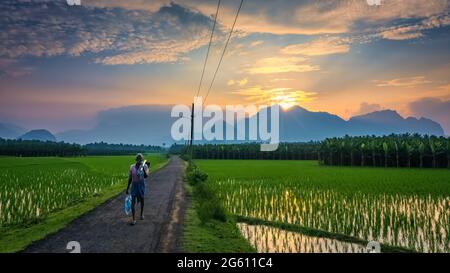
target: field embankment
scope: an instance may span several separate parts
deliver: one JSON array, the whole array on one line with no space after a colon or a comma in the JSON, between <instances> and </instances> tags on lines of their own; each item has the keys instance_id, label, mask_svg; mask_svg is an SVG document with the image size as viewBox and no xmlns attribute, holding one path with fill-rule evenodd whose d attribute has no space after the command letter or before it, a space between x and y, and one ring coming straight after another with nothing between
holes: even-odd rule
<instances>
[{"instance_id":1,"label":"field embankment","mask_svg":"<svg viewBox=\"0 0 450 273\"><path fill-rule=\"evenodd\" d=\"M185 182L186 194L189 204L186 210L184 220L183 245L183 251L191 253L228 253L255 252L255 250L245 239L240 233L233 218L227 213L214 192L210 190L207 184L207 174L203 172L192 163L187 167Z\"/></svg>"}]
</instances>

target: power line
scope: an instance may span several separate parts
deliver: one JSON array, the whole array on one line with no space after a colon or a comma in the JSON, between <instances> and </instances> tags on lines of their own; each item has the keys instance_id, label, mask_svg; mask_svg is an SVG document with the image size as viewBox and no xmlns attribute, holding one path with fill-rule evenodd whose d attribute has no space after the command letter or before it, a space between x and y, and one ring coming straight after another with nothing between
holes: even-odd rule
<instances>
[{"instance_id":1,"label":"power line","mask_svg":"<svg viewBox=\"0 0 450 273\"><path fill-rule=\"evenodd\" d=\"M240 5L238 9L230 32L224 48L219 62L216 69L212 80L206 95L204 100L204 104L205 103L209 95L215 80L217 74L221 64L226 51L228 45L235 27L236 22L238 18L240 11L242 7L243 3L244 0L241 0Z\"/></svg>"},{"instance_id":2,"label":"power line","mask_svg":"<svg viewBox=\"0 0 450 273\"><path fill-rule=\"evenodd\" d=\"M208 46L207 52L204 63L198 88L197 92L196 97L198 97L200 92L203 80L206 67L208 59L214 33L216 26L218 14L220 6L221 0L218 0L218 2L212 30ZM189 143L191 159L192 159L193 149L193 141L194 113L194 107L195 101L192 105L191 112L191 118L190 116L191 122L191 131Z\"/></svg>"},{"instance_id":3,"label":"power line","mask_svg":"<svg viewBox=\"0 0 450 273\"><path fill-rule=\"evenodd\" d=\"M219 11L221 0L219 0L218 3L213 26L210 38L206 56L202 71L200 82L198 88L196 97L198 97L200 92L204 75L206 66L207 64L209 54L211 46L214 33L216 25L218 13Z\"/></svg>"},{"instance_id":4,"label":"power line","mask_svg":"<svg viewBox=\"0 0 450 273\"><path fill-rule=\"evenodd\" d=\"M239 7L227 40L220 59L216 69L212 80L205 97L205 103L211 90L217 74L221 64L231 37L235 27L236 22L243 4L243 0L241 0ZM200 82L199 87L197 91L197 97L198 97L201 87L208 58L214 32L217 20L217 17L220 5L220 0L219 0L212 32L211 35L209 44L207 54L203 68ZM193 156L193 137L194 117L194 113L195 101L192 105L191 122L191 129L190 150L191 160Z\"/></svg>"}]
</instances>

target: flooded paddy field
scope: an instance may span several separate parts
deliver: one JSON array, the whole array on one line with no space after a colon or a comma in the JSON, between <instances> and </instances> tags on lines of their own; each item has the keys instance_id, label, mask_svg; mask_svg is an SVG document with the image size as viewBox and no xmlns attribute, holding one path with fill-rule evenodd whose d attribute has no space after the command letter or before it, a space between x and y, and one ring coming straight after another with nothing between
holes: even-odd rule
<instances>
[{"instance_id":1,"label":"flooded paddy field","mask_svg":"<svg viewBox=\"0 0 450 273\"><path fill-rule=\"evenodd\" d=\"M208 184L216 193L223 204L231 214L265 221L283 223L352 237L367 241L376 241L388 246L399 247L420 252L450 252L450 170L443 170L325 167L310 161L216 161L199 160L198 165L210 175ZM260 252L362 252L365 246L351 244L329 239L310 237L297 232L286 231L271 227L239 223L239 228L242 234Z\"/></svg>"}]
</instances>

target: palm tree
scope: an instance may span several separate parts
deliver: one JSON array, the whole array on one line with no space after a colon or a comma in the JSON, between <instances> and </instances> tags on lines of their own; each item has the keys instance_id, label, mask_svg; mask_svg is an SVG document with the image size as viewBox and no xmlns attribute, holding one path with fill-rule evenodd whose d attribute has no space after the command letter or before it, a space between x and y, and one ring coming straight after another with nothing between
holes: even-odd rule
<instances>
[{"instance_id":1,"label":"palm tree","mask_svg":"<svg viewBox=\"0 0 450 273\"><path fill-rule=\"evenodd\" d=\"M446 144L445 149L447 156L447 168L449 168L450 170L450 137L449 137L446 142L447 142L447 146Z\"/></svg>"},{"instance_id":2,"label":"palm tree","mask_svg":"<svg viewBox=\"0 0 450 273\"><path fill-rule=\"evenodd\" d=\"M353 166L354 166L354 140L351 140L351 138L348 142L348 147L350 151L350 165Z\"/></svg>"},{"instance_id":3,"label":"palm tree","mask_svg":"<svg viewBox=\"0 0 450 273\"><path fill-rule=\"evenodd\" d=\"M414 151L414 147L410 145L408 144L410 143L404 142L404 145L407 157L407 164L408 168L411 168L411 158Z\"/></svg>"},{"instance_id":4,"label":"palm tree","mask_svg":"<svg viewBox=\"0 0 450 273\"><path fill-rule=\"evenodd\" d=\"M362 143L360 147L361 155L361 166L364 166L365 164L365 150L366 146L365 143Z\"/></svg>"},{"instance_id":5,"label":"palm tree","mask_svg":"<svg viewBox=\"0 0 450 273\"><path fill-rule=\"evenodd\" d=\"M439 139L434 138L431 142L432 142L434 150L433 152L432 150L433 162L433 167L436 168L442 165L438 159L439 155L445 153L445 149L444 142Z\"/></svg>"},{"instance_id":6,"label":"palm tree","mask_svg":"<svg viewBox=\"0 0 450 273\"><path fill-rule=\"evenodd\" d=\"M339 145L340 157L340 164L341 166L345 163L343 162L344 160L344 152L346 148L346 142L344 139L341 143L340 147Z\"/></svg>"},{"instance_id":7,"label":"palm tree","mask_svg":"<svg viewBox=\"0 0 450 273\"><path fill-rule=\"evenodd\" d=\"M423 158L424 160L425 149L425 145L424 143L420 141L419 147L418 151L419 150L420 166L420 168L423 168L424 164L423 165L424 161Z\"/></svg>"},{"instance_id":8,"label":"palm tree","mask_svg":"<svg viewBox=\"0 0 450 273\"><path fill-rule=\"evenodd\" d=\"M383 142L384 157L385 159L385 166L387 169L388 165L388 157L389 147L387 143L388 142Z\"/></svg>"},{"instance_id":9,"label":"palm tree","mask_svg":"<svg viewBox=\"0 0 450 273\"><path fill-rule=\"evenodd\" d=\"M301 149L305 155L301 158L315 159L319 158L324 164L331 165L356 165L367 166L367 159L371 160L370 165L387 167L391 166L402 167L412 167L419 166L422 168L431 164L434 168L445 167L450 168L450 138L404 134L405 135L394 135L379 137L374 136L360 137L329 138L317 145L297 144L294 149ZM430 163L428 163L428 152L430 155ZM378 155L381 160L376 160ZM360 158L360 164L358 160L358 155ZM357 156L354 152L359 153ZM431 163L431 156L433 157Z\"/></svg>"},{"instance_id":10,"label":"palm tree","mask_svg":"<svg viewBox=\"0 0 450 273\"><path fill-rule=\"evenodd\" d=\"M448 138L447 141L446 151L447 157L447 168L450 168L450 138Z\"/></svg>"},{"instance_id":11,"label":"palm tree","mask_svg":"<svg viewBox=\"0 0 450 273\"><path fill-rule=\"evenodd\" d=\"M370 143L370 149L372 153L372 163L373 167L376 167L376 155L377 143L376 145L377 141L376 140L372 140Z\"/></svg>"},{"instance_id":12,"label":"palm tree","mask_svg":"<svg viewBox=\"0 0 450 273\"><path fill-rule=\"evenodd\" d=\"M327 140L326 143L326 147L328 151L329 155L329 165L333 165L333 144L331 140Z\"/></svg>"},{"instance_id":13,"label":"palm tree","mask_svg":"<svg viewBox=\"0 0 450 273\"><path fill-rule=\"evenodd\" d=\"M429 142L429 144L430 150L432 154L432 162L433 168L436 168L436 145L434 141L430 137Z\"/></svg>"},{"instance_id":14,"label":"palm tree","mask_svg":"<svg viewBox=\"0 0 450 273\"><path fill-rule=\"evenodd\" d=\"M393 143L394 143L394 147L396 152L396 167L399 168L399 148L397 143L398 142L394 140Z\"/></svg>"}]
</instances>

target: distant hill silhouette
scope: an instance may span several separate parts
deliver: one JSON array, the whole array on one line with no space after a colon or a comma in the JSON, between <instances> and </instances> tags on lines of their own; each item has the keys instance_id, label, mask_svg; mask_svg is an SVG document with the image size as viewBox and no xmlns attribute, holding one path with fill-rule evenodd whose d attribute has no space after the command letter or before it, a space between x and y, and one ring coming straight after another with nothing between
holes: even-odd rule
<instances>
[{"instance_id":1,"label":"distant hill silhouette","mask_svg":"<svg viewBox=\"0 0 450 273\"><path fill-rule=\"evenodd\" d=\"M414 133L434 135L440 136L445 134L440 124L424 117L419 119L413 117L409 117L405 119L399 115L396 111L388 110L383 111L379 111L351 118L348 122L349 128L350 129L349 134L354 135L384 135L394 133Z\"/></svg>"},{"instance_id":2,"label":"distant hill silhouette","mask_svg":"<svg viewBox=\"0 0 450 273\"><path fill-rule=\"evenodd\" d=\"M5 123L0 123L0 136L1 138L10 139L14 139L23 134L26 132L26 129L20 127L13 124Z\"/></svg>"},{"instance_id":3,"label":"distant hill silhouette","mask_svg":"<svg viewBox=\"0 0 450 273\"><path fill-rule=\"evenodd\" d=\"M170 131L173 121L177 119L170 117L172 106L150 105L144 106L133 106L111 109L99 112L96 118L96 124L91 130L72 130L60 133L55 136L59 139L66 142L84 144L103 141L110 143L116 143L158 145L160 146L164 143L169 145L174 142L171 137Z\"/></svg>"},{"instance_id":4,"label":"distant hill silhouette","mask_svg":"<svg viewBox=\"0 0 450 273\"><path fill-rule=\"evenodd\" d=\"M300 142L324 139L328 137L339 137L347 134L352 136L367 135L384 135L394 133L414 133L435 135L440 136L445 134L442 127L434 121L424 118L418 119L411 117L405 119L396 112L391 110L386 110L353 117L347 121L335 115L325 112L312 112L298 106L285 111L280 111L280 140L287 142ZM170 117L172 107L163 105L147 105L143 106L132 106L107 110L98 113L96 126L89 130L71 130L56 135L59 140L83 144L102 141L113 143L146 144L153 145L174 144L170 134L171 127L176 118Z\"/></svg>"},{"instance_id":5,"label":"distant hill silhouette","mask_svg":"<svg viewBox=\"0 0 450 273\"><path fill-rule=\"evenodd\" d=\"M30 140L49 141L56 142L56 137L51 133L47 130L43 129L40 129L36 130L32 130L28 132L23 135L18 137L18 139L26 140Z\"/></svg>"},{"instance_id":6,"label":"distant hill silhouette","mask_svg":"<svg viewBox=\"0 0 450 273\"><path fill-rule=\"evenodd\" d=\"M286 111L280 110L280 140L288 142L319 140L334 136L341 136L345 135L347 125L346 121L336 115L331 114L324 112L312 112L300 107L296 106Z\"/></svg>"}]
</instances>

